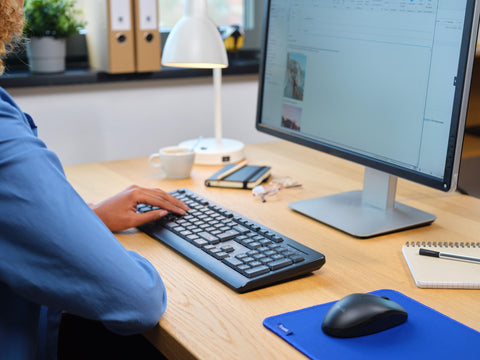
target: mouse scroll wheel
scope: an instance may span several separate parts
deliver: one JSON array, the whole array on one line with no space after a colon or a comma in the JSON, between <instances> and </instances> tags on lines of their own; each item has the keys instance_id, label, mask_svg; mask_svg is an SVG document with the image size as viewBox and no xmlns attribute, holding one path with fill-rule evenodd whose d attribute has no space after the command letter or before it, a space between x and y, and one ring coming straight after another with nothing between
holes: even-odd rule
<instances>
[{"instance_id":1,"label":"mouse scroll wheel","mask_svg":"<svg viewBox=\"0 0 480 360\"><path fill-rule=\"evenodd\" d=\"M385 296L382 296L380 297L386 300L391 300L389 298Z\"/></svg>"}]
</instances>

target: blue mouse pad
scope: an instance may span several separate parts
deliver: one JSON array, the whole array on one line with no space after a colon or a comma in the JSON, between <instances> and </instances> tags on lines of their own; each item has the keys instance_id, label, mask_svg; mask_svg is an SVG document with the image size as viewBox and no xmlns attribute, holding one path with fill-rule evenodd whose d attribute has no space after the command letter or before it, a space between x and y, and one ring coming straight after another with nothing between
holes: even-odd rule
<instances>
[{"instance_id":1,"label":"blue mouse pad","mask_svg":"<svg viewBox=\"0 0 480 360\"><path fill-rule=\"evenodd\" d=\"M408 314L408 320L399 326L374 334L361 337L344 339L331 337L323 333L321 326L322 321L326 313L335 302L323 304L266 318L263 322L264 326L279 336L311 359L458 359L480 359L480 333L410 298L398 292L391 290L379 290L371 293L381 296L385 296L403 306Z\"/></svg>"}]
</instances>

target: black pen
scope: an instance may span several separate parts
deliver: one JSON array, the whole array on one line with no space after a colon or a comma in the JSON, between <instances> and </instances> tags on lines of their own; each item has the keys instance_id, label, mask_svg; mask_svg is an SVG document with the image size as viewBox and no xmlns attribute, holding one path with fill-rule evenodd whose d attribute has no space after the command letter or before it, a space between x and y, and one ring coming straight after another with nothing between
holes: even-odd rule
<instances>
[{"instance_id":1,"label":"black pen","mask_svg":"<svg viewBox=\"0 0 480 360\"><path fill-rule=\"evenodd\" d=\"M456 260L478 263L480 264L480 258L476 257L462 255L446 253L430 250L421 248L419 251L419 254L422 255L434 257L441 258Z\"/></svg>"}]
</instances>

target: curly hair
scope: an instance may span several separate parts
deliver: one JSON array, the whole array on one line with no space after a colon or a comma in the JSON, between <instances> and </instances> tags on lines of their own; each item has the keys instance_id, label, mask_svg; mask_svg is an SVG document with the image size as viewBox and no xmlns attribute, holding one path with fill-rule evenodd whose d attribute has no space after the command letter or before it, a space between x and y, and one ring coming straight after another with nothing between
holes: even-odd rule
<instances>
[{"instance_id":1,"label":"curly hair","mask_svg":"<svg viewBox=\"0 0 480 360\"><path fill-rule=\"evenodd\" d=\"M21 37L22 33L24 18L24 14L23 9L19 6L18 1L12 0L2 0L0 3L0 74L4 73L4 66L3 59L5 55L13 49L16 41Z\"/></svg>"}]
</instances>

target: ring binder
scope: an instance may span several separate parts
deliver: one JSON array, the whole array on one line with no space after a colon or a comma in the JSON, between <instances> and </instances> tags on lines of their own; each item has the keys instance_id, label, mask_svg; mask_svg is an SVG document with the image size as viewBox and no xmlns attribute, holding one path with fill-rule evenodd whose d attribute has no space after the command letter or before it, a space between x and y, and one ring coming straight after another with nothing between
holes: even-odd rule
<instances>
[{"instance_id":1,"label":"ring binder","mask_svg":"<svg viewBox=\"0 0 480 360\"><path fill-rule=\"evenodd\" d=\"M90 0L85 2L85 13L87 21L87 43L90 67L95 70L102 71L109 73L126 73L135 72L135 49L131 0Z\"/></svg>"},{"instance_id":2,"label":"ring binder","mask_svg":"<svg viewBox=\"0 0 480 360\"><path fill-rule=\"evenodd\" d=\"M158 0L133 0L133 5L135 16L134 26L135 28L135 68L137 72L146 72L159 71L161 68L161 59L160 38L158 16Z\"/></svg>"},{"instance_id":3,"label":"ring binder","mask_svg":"<svg viewBox=\"0 0 480 360\"><path fill-rule=\"evenodd\" d=\"M161 51L158 15L158 0L87 0L85 6L85 13L87 20L87 44L89 56L90 67L95 70L114 74L121 73L146 72L160 71L161 67Z\"/></svg>"}]
</instances>

